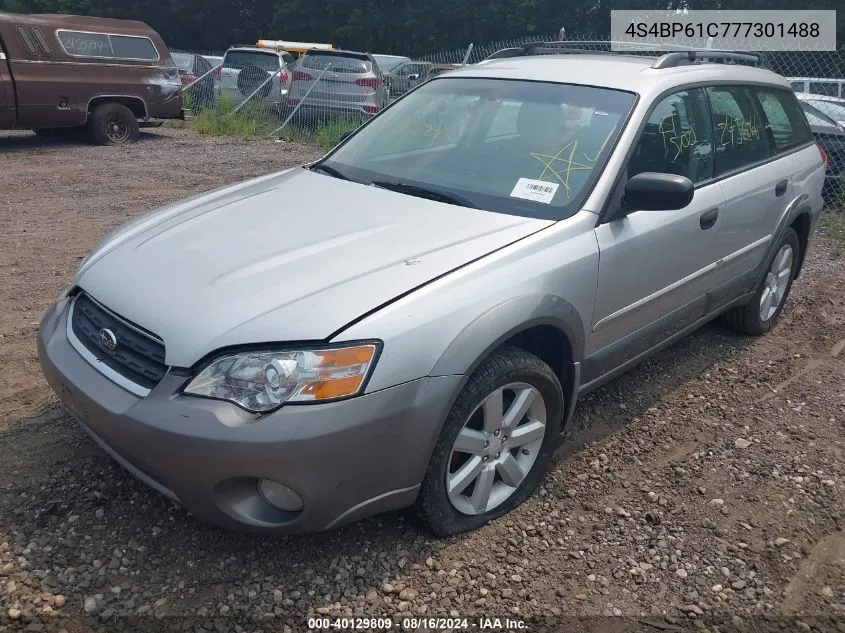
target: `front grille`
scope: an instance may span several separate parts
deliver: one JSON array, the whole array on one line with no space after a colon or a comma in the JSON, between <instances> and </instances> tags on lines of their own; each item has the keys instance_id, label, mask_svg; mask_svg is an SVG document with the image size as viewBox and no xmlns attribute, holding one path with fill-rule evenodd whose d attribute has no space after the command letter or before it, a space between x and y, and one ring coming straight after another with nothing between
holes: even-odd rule
<instances>
[{"instance_id":1,"label":"front grille","mask_svg":"<svg viewBox=\"0 0 845 633\"><path fill-rule=\"evenodd\" d=\"M154 335L146 333L139 327L105 309L86 295L81 293L74 302L71 326L74 334L83 346L105 365L128 380L147 389L151 389L160 381L167 371L165 363L165 347ZM117 342L115 349L108 349L101 343L101 334L102 330L110 330Z\"/></svg>"}]
</instances>

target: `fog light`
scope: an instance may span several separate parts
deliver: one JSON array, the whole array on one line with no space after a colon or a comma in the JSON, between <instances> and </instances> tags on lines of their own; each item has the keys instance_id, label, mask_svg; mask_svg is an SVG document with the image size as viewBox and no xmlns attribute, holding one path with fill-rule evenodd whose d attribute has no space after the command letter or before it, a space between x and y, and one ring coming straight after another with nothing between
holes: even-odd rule
<instances>
[{"instance_id":1,"label":"fog light","mask_svg":"<svg viewBox=\"0 0 845 633\"><path fill-rule=\"evenodd\" d=\"M294 512L302 510L303 505L302 500L297 493L288 487L280 483L271 480L261 479L258 483L258 488L259 492L265 501L271 505L284 511Z\"/></svg>"}]
</instances>

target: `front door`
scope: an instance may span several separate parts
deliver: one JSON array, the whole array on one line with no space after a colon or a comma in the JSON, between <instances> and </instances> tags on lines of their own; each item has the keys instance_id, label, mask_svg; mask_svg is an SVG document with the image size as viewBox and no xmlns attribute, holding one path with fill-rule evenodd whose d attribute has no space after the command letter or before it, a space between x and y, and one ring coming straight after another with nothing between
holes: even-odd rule
<instances>
[{"instance_id":1,"label":"front door","mask_svg":"<svg viewBox=\"0 0 845 633\"><path fill-rule=\"evenodd\" d=\"M586 382L596 379L702 317L708 291L712 286L721 248L719 244L724 200L721 187L713 180L712 131L704 90L697 88L677 92L661 100L650 116L627 167L627 178L643 172L669 173L688 177L696 186L693 201L684 209L668 211L636 211L598 226L595 231L600 253L599 276L588 357L584 370Z\"/></svg>"}]
</instances>

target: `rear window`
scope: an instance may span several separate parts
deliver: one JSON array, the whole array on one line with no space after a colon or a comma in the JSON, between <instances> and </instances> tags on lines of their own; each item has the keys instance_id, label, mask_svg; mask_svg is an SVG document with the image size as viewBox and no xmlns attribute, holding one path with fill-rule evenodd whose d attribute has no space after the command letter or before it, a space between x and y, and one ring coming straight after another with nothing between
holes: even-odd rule
<instances>
[{"instance_id":1,"label":"rear window","mask_svg":"<svg viewBox=\"0 0 845 633\"><path fill-rule=\"evenodd\" d=\"M67 54L72 56L139 60L154 61L159 59L159 55L152 41L147 37L61 30L56 33Z\"/></svg>"},{"instance_id":2,"label":"rear window","mask_svg":"<svg viewBox=\"0 0 845 633\"><path fill-rule=\"evenodd\" d=\"M331 55L312 53L304 55L300 62L300 67L315 70L322 70L328 68L331 72L364 74L370 72L372 68L371 62L357 57L337 55Z\"/></svg>"},{"instance_id":3,"label":"rear window","mask_svg":"<svg viewBox=\"0 0 845 633\"><path fill-rule=\"evenodd\" d=\"M225 54L223 66L224 68L241 70L251 66L256 66L268 72L277 72L280 68L280 63L279 58L276 54L250 51L230 51Z\"/></svg>"}]
</instances>

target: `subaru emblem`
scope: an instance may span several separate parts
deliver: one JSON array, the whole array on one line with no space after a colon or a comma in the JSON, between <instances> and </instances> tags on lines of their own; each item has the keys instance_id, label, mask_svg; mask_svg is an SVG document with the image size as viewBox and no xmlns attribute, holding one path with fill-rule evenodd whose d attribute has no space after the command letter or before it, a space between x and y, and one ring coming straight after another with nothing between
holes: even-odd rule
<instances>
[{"instance_id":1,"label":"subaru emblem","mask_svg":"<svg viewBox=\"0 0 845 633\"><path fill-rule=\"evenodd\" d=\"M100 344L103 349L107 351L113 351L117 348L118 343L117 339L115 335L111 330L104 328L99 331Z\"/></svg>"}]
</instances>

